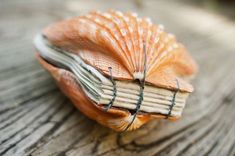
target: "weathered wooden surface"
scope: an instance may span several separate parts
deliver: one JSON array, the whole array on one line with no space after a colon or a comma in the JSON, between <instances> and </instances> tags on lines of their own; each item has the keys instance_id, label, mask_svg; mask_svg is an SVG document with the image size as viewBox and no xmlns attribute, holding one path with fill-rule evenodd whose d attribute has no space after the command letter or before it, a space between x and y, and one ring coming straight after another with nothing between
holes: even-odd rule
<instances>
[{"instance_id":1,"label":"weathered wooden surface","mask_svg":"<svg viewBox=\"0 0 235 156\"><path fill-rule=\"evenodd\" d=\"M202 10L171 0L163 0L157 1L152 0L144 1L143 5L140 1L106 1L84 0L80 1L70 0L51 1L41 0L22 1L22 0L13 1L1 0L0 5L0 155L33 155L37 156L56 155L135 155L214 155L235 155L235 69L235 24L217 15L213 15ZM197 90L188 100L182 119L176 122L164 121L153 121L136 131L120 134L101 126L90 120L76 110L69 100L62 95L47 72L44 71L34 58L34 49L32 43L32 37L45 26L54 21L67 17L82 14L91 9L104 9L113 8L123 10L133 10L144 16L149 16L157 23L163 23L168 31L175 33L179 40L183 42L200 65L200 71L193 83Z\"/></svg>"}]
</instances>

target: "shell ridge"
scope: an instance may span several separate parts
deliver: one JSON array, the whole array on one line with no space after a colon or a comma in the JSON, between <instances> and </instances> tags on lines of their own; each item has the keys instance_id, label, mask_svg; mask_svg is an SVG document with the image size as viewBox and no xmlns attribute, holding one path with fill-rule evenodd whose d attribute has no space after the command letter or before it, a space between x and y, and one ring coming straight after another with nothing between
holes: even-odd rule
<instances>
[{"instance_id":1,"label":"shell ridge","mask_svg":"<svg viewBox=\"0 0 235 156\"><path fill-rule=\"evenodd\" d=\"M148 56L148 62L151 62L152 62L154 53L153 53L156 42L154 41L156 40L157 42L157 38L155 39L156 33L156 28L153 24L152 26L152 30L151 28L152 32L152 34L150 40L150 45L151 45L149 49ZM151 65L150 63L147 65L147 69L149 69ZM145 74L147 74L148 77L149 72Z\"/></svg>"},{"instance_id":2,"label":"shell ridge","mask_svg":"<svg viewBox=\"0 0 235 156\"><path fill-rule=\"evenodd\" d=\"M135 20L133 18L135 17L132 17L130 13L127 13L125 14L130 22L128 23L131 24L128 28L129 29L132 40L132 44L134 52L133 50L133 56L135 61L136 67L137 70L139 65L138 64L137 58L136 56L138 52L138 48L136 47L138 47L138 43L136 42L138 42L138 38L135 32L136 32L137 28L136 29L137 25L136 27L137 24Z\"/></svg>"},{"instance_id":3,"label":"shell ridge","mask_svg":"<svg viewBox=\"0 0 235 156\"><path fill-rule=\"evenodd\" d=\"M140 49L140 45L139 47L140 42L139 40L140 36L138 32L139 28L137 16L137 14L133 14L132 12L131 17L132 17L135 24L135 28L134 26L135 32L134 30L135 34L134 32L136 38L135 43L136 50L135 57L136 65L137 63L136 69L137 71L140 67L139 56Z\"/></svg>"},{"instance_id":4,"label":"shell ridge","mask_svg":"<svg viewBox=\"0 0 235 156\"><path fill-rule=\"evenodd\" d=\"M114 49L115 54L116 52L118 56L119 54L120 59L123 61L122 57L123 58L129 58L124 54L126 53L124 53L117 48ZM112 35L113 34L109 33L109 30L106 30L107 28L101 25L95 21L93 21L93 20L86 17L87 21L88 19L89 21L94 23L104 29L106 29L101 31L104 31L105 31L107 35L110 34ZM128 66L125 68L131 69L132 68L128 61L126 62L122 62ZM113 36L108 38L111 40L113 39L111 38L115 39L115 42L117 42L115 38ZM101 33L103 32L99 32ZM118 43L117 45L119 45ZM112 46L111 48L113 48ZM107 38L106 39L107 41Z\"/></svg>"},{"instance_id":5,"label":"shell ridge","mask_svg":"<svg viewBox=\"0 0 235 156\"><path fill-rule=\"evenodd\" d=\"M135 64L135 70L137 67L137 62L135 58L136 50L134 40L134 30L133 32L134 27L133 29L134 26L132 22L133 22L130 18L127 13L125 13L123 19L126 26L127 31L130 37L130 41L129 39L127 42L128 47L131 47L130 51L131 49L133 63Z\"/></svg>"},{"instance_id":6,"label":"shell ridge","mask_svg":"<svg viewBox=\"0 0 235 156\"><path fill-rule=\"evenodd\" d=\"M154 31L152 38L153 42L153 43L151 47L151 49L149 55L150 57L151 55L151 58L148 62L148 71L147 75L149 75L151 70L150 70L152 65L152 61L153 62L156 55L157 55L155 51L156 51L156 48L159 43L160 38L158 33L158 29L155 25L153 29Z\"/></svg>"},{"instance_id":7,"label":"shell ridge","mask_svg":"<svg viewBox=\"0 0 235 156\"><path fill-rule=\"evenodd\" d=\"M123 23L123 27L121 28L121 32L123 33L121 33L125 40L128 52L130 53L130 57L133 65L134 65L134 69L136 69L136 63L133 57L134 55L133 46L133 42L129 42L131 41L131 36L128 26L129 28L129 23L128 25L125 19L123 14L120 14L120 12L115 11L115 15L120 19L121 23Z\"/></svg>"},{"instance_id":8,"label":"shell ridge","mask_svg":"<svg viewBox=\"0 0 235 156\"><path fill-rule=\"evenodd\" d=\"M151 65L148 70L148 72L149 74L153 72L152 70L154 70L153 68L156 66L154 65L158 63L157 58L158 58L160 53L161 53L162 48L164 48L165 44L164 46L163 39L165 35L162 28L159 26L158 25L157 32L158 40L156 44L155 45L154 51L155 55L153 57L152 61L148 63Z\"/></svg>"},{"instance_id":9,"label":"shell ridge","mask_svg":"<svg viewBox=\"0 0 235 156\"><path fill-rule=\"evenodd\" d=\"M123 18L122 19L123 15L122 13L120 16L120 13L112 10L111 9L110 13L112 16L114 20L115 21L119 23L119 24L116 23L118 27L121 32L121 36L124 38L125 44L124 44L126 47L126 52L128 53L128 57L130 57L130 60L134 68L133 69L133 73L135 68L136 70L135 61L134 59L133 61L132 52L129 48L127 44L129 41L128 36L127 32L128 33L126 24Z\"/></svg>"},{"instance_id":10,"label":"shell ridge","mask_svg":"<svg viewBox=\"0 0 235 156\"><path fill-rule=\"evenodd\" d=\"M177 44L174 38L172 38L167 34L166 33L165 40L164 42L163 40L164 45L162 49L160 50L159 51L158 58L157 56L156 61L157 62L153 63L154 68L155 66L155 71L162 63L162 62L166 61L166 57L172 57L172 55L178 51L175 49L179 47L177 47L170 46L174 44L174 43Z\"/></svg>"},{"instance_id":11,"label":"shell ridge","mask_svg":"<svg viewBox=\"0 0 235 156\"><path fill-rule=\"evenodd\" d=\"M143 45L139 45L142 47L139 53L140 53L140 66L139 71L141 74L142 75L143 75L145 68L144 64L145 60L145 56L144 58L145 54L144 53L148 54L147 53L148 49L148 24L145 19L140 19L140 23L141 27L140 31L142 36L141 36L140 40L142 40L141 43ZM145 50L145 52L143 51ZM145 46L145 49L144 48Z\"/></svg>"},{"instance_id":12,"label":"shell ridge","mask_svg":"<svg viewBox=\"0 0 235 156\"><path fill-rule=\"evenodd\" d=\"M117 24L112 20L109 19L102 14L95 12L94 14L96 18L102 18L100 19L107 21L105 22L109 22L106 24L101 25L110 31L108 32L113 35L112 36L116 41L118 45L119 43L120 48L122 49L122 53L124 53L125 57L122 58L124 59L128 59L129 66L133 67L132 68L128 68L130 73L131 72L133 71L130 69L134 69L133 63L132 63L130 58L128 57L129 55L127 52L126 54L127 48L126 44L121 43L119 42L124 40L120 40L120 36L122 39L123 37L121 34L120 29L119 29ZM116 35L115 34L113 31L114 30L111 26L110 28L110 24L107 24L110 23L116 27L114 28L118 31L115 32L118 33L119 36L118 37L116 33Z\"/></svg>"},{"instance_id":13,"label":"shell ridge","mask_svg":"<svg viewBox=\"0 0 235 156\"><path fill-rule=\"evenodd\" d=\"M141 53L143 50L143 32L142 23L142 19L141 18L137 18L138 26L139 41L139 47L140 49L138 53L139 58L138 56L139 67L137 72L141 72L142 64L142 60L141 56L142 58L142 53Z\"/></svg>"},{"instance_id":14,"label":"shell ridge","mask_svg":"<svg viewBox=\"0 0 235 156\"><path fill-rule=\"evenodd\" d=\"M147 19L149 18L145 18L146 24L147 22L147 28L148 26L147 31L146 40L145 45L146 43L145 47L146 45L146 54L147 58L146 56L146 61L147 63L149 60L149 52L151 48L151 39L152 33L153 35L151 21ZM146 62L146 71L147 70L148 72L148 66ZM147 73L146 74L147 76Z\"/></svg>"},{"instance_id":15,"label":"shell ridge","mask_svg":"<svg viewBox=\"0 0 235 156\"><path fill-rule=\"evenodd\" d=\"M95 12L92 14L96 17L93 17L97 20L99 19L97 18L102 18L100 19L99 20L103 19L101 20L106 20L102 22L106 22L105 21L107 22L107 25L102 23L99 23L95 21L96 23L102 27L106 28L112 36L116 41L118 45L119 45L122 50L122 54L123 53L125 54L125 58L126 56L128 60L129 59L128 56L129 55L125 53L126 49L126 47L123 47L122 44L120 44L119 40L121 39L117 36L115 34L113 31L115 29L117 30L116 33L119 33L119 36L122 37L121 34L120 30L118 28L116 23L115 23L111 20L106 17L102 14L97 12ZM109 23L113 24L116 27L110 27L110 24Z\"/></svg>"}]
</instances>

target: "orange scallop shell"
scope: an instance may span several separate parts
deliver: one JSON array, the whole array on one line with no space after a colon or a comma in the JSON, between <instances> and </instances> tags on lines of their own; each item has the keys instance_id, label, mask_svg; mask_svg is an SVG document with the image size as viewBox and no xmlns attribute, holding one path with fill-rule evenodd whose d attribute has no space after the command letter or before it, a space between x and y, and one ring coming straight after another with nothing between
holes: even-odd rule
<instances>
[{"instance_id":1,"label":"orange scallop shell","mask_svg":"<svg viewBox=\"0 0 235 156\"><path fill-rule=\"evenodd\" d=\"M166 33L161 25L154 25L149 18L139 18L133 13L122 13L118 11L110 11L104 13L96 12L92 12L86 15L73 18L53 24L48 27L43 31L43 35L54 45L62 49L79 55L84 61L97 69L102 73L111 76L107 67L112 67L112 75L115 79L122 80L128 80L143 79L145 55L147 60L146 67L146 82L157 87L173 90L177 89L175 78L179 81L180 87L180 91L185 92L193 92L193 87L184 78L193 76L197 70L196 64L182 44L178 43L173 35ZM103 111L102 106L98 106L89 100L76 81L73 74L68 71L53 66L45 61L38 55L39 61L53 76L57 81L61 89L84 114L100 123L117 131L123 131L129 123L131 119L131 115L128 110L116 108L112 108L107 112ZM145 113L139 113L133 123L128 130L136 129L151 119L156 118L165 118L165 116ZM176 119L174 116L168 119Z\"/></svg>"}]
</instances>

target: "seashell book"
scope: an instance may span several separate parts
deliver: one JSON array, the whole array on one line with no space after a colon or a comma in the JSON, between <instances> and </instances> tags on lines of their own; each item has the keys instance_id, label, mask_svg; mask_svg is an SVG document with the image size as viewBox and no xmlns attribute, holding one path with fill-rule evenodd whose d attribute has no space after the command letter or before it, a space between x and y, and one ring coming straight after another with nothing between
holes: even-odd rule
<instances>
[{"instance_id":1,"label":"seashell book","mask_svg":"<svg viewBox=\"0 0 235 156\"><path fill-rule=\"evenodd\" d=\"M44 68L49 71L58 84L60 88L64 93L74 104L80 111L90 118L105 126L113 129L116 131L128 131L136 129L152 119L164 119L175 120L181 117L188 96L193 90L193 86L187 81L197 72L197 66L193 59L182 44L178 42L173 34L166 33L163 26L153 24L149 18L139 18L136 13L124 13L117 11L110 10L103 13L97 11L91 12L85 15L68 19L51 25L44 29L41 33L36 36L34 41L37 52L37 58Z\"/></svg>"}]
</instances>

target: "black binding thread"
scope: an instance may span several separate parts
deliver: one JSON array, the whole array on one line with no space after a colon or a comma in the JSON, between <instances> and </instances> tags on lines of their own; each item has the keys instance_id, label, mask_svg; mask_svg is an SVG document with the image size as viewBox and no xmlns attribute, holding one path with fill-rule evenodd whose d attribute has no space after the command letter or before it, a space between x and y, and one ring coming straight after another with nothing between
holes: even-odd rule
<instances>
[{"instance_id":1,"label":"black binding thread","mask_svg":"<svg viewBox=\"0 0 235 156\"><path fill-rule=\"evenodd\" d=\"M144 56L144 73L143 78L141 81L139 78L139 83L140 87L139 96L138 103L137 101L136 107L132 120L125 129L124 132L128 130L129 128L133 123L140 109L142 103L144 99L144 93L143 93L145 85L145 81L147 66L146 68L147 59L146 48L145 41L143 46Z\"/></svg>"},{"instance_id":2,"label":"black binding thread","mask_svg":"<svg viewBox=\"0 0 235 156\"><path fill-rule=\"evenodd\" d=\"M167 120L171 115L172 110L175 104L176 95L180 89L178 78L177 80L176 78L177 90L174 92L173 97L171 101L172 102L169 108L169 111L166 117Z\"/></svg>"},{"instance_id":3,"label":"black binding thread","mask_svg":"<svg viewBox=\"0 0 235 156\"><path fill-rule=\"evenodd\" d=\"M106 108L105 107L105 111L108 111L112 106L115 100L117 93L116 83L113 78L112 71L112 67L107 68L109 69L110 75L110 79L113 85L113 97Z\"/></svg>"}]
</instances>

